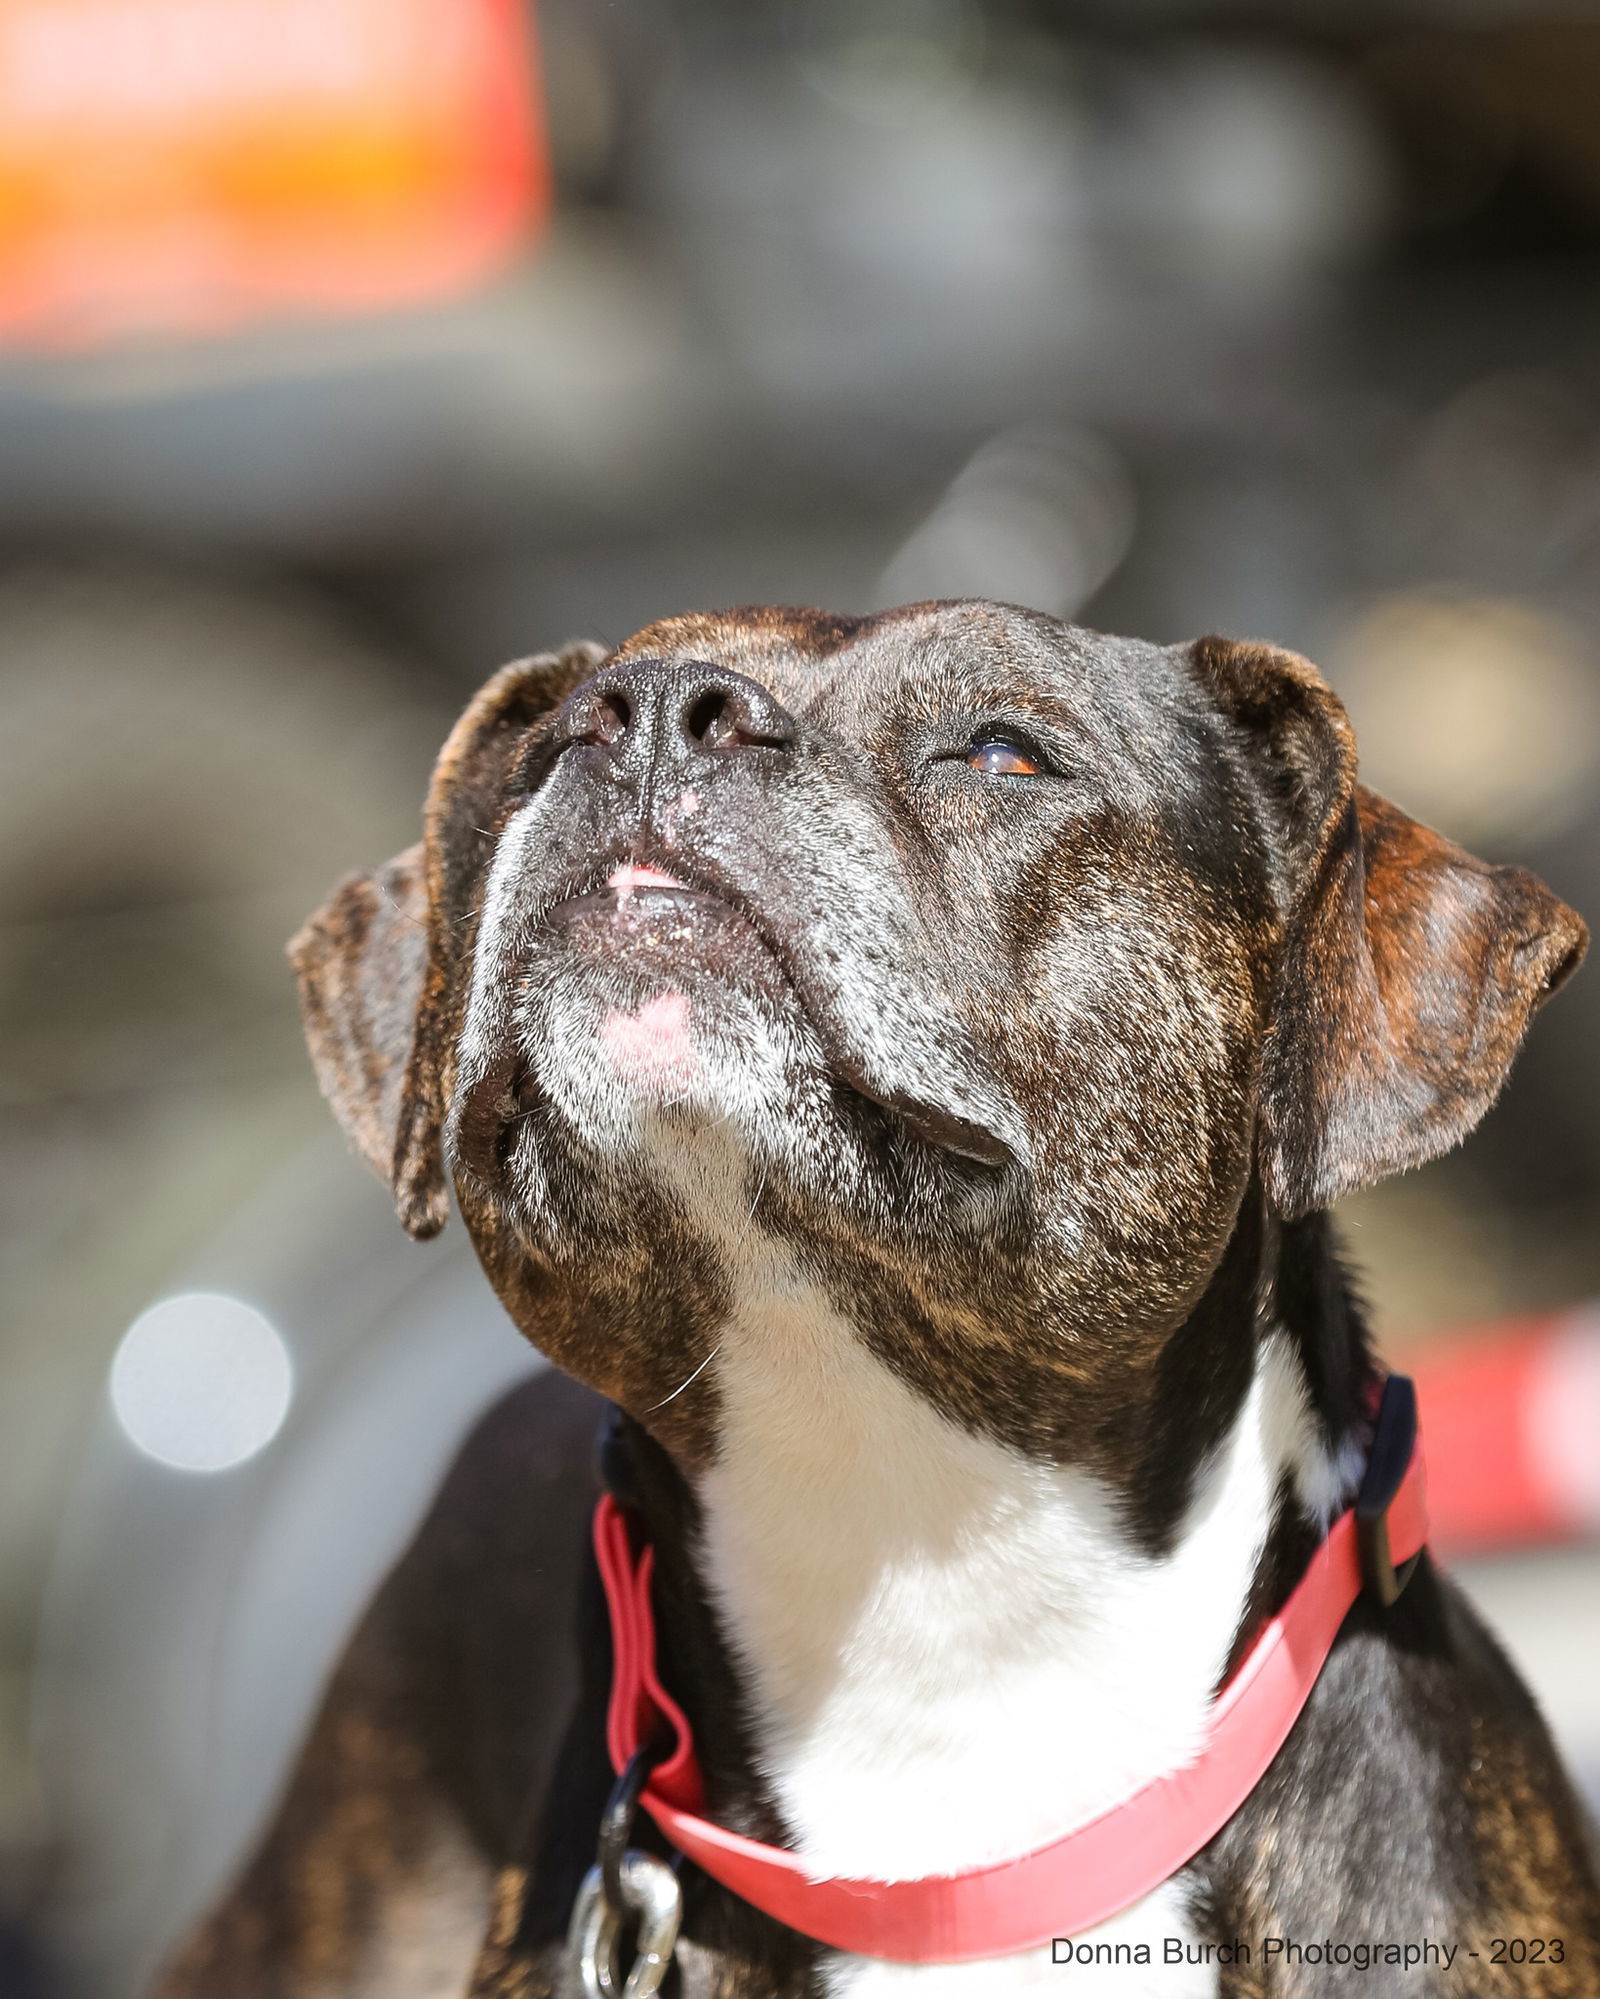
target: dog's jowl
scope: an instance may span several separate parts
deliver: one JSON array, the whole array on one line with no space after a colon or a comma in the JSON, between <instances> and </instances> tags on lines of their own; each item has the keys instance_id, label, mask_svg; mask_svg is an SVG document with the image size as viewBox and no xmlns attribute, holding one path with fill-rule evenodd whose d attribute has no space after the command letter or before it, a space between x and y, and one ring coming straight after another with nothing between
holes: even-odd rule
<instances>
[{"instance_id":1,"label":"dog's jowl","mask_svg":"<svg viewBox=\"0 0 1600 1999\"><path fill-rule=\"evenodd\" d=\"M1214 1702L1349 1507L1371 1452L1379 1375L1330 1241L1329 1204L1462 1139L1499 1091L1531 1014L1582 956L1583 924L1525 871L1481 863L1361 787L1344 710L1304 660L1220 639L1161 649L985 602L920 605L865 620L760 608L658 623L609 655L585 645L506 668L474 700L440 755L418 848L338 888L292 946L314 1062L335 1111L418 1237L444 1226L450 1193L511 1319L560 1367L490 1416L340 1667L279 1819L233 1897L181 1953L162 1990L178 1995L573 1995L599 1988L566 1935L614 1780L605 1719L613 1662L590 1560L588 1437L613 1403L604 1470L632 1537L651 1552L659 1678L692 1727L706 1821L794 1857L803 1877L917 1884L1031 1856L1206 1754ZM1600 1912L1580 1813L1528 1694L1425 1554L1397 1601L1357 1600L1293 1728L1220 1831L1081 1934L1044 1909L1037 1947L931 1963L822 1943L685 1861L665 1987L690 1999L1077 1994L1600 1993ZM671 1851L644 1810L627 1837L664 1863ZM1500 1938L1541 1946L1498 1964Z\"/></svg>"}]
</instances>

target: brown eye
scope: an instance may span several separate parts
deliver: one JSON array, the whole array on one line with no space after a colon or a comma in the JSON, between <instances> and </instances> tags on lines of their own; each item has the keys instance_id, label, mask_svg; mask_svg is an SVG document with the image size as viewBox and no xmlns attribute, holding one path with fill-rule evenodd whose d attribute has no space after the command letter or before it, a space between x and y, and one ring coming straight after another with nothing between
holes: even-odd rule
<instances>
[{"instance_id":1,"label":"brown eye","mask_svg":"<svg viewBox=\"0 0 1600 1999\"><path fill-rule=\"evenodd\" d=\"M965 759L970 768L989 775L1035 776L1041 774L1041 767L1030 755L1012 742L992 738L975 740L968 748Z\"/></svg>"}]
</instances>

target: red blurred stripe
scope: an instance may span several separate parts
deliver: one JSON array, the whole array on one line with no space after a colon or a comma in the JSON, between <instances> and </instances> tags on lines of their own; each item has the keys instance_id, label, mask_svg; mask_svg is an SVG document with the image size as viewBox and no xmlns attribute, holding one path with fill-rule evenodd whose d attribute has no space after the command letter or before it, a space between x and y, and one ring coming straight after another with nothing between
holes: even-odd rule
<instances>
[{"instance_id":1,"label":"red blurred stripe","mask_svg":"<svg viewBox=\"0 0 1600 1999\"><path fill-rule=\"evenodd\" d=\"M1427 1456L1434 1546L1445 1555L1572 1538L1600 1530L1600 1309L1585 1307L1478 1329L1458 1344L1439 1346L1410 1362L1407 1370L1416 1378Z\"/></svg>"}]
</instances>

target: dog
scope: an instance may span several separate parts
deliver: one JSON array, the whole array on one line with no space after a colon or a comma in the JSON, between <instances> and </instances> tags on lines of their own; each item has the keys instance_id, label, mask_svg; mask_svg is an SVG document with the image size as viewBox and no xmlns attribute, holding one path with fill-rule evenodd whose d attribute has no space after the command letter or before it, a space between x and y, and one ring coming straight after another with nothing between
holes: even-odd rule
<instances>
[{"instance_id":1,"label":"dog","mask_svg":"<svg viewBox=\"0 0 1600 1999\"><path fill-rule=\"evenodd\" d=\"M1220 1690L1337 1531L1375 1450L1377 1369L1325 1212L1343 1194L1445 1152L1492 1104L1535 1007L1576 968L1585 926L1526 871L1481 863L1360 785L1347 715L1305 660L1253 642L1147 645L990 602L961 600L854 618L766 607L660 621L612 652L584 644L507 667L472 701L438 759L417 848L340 886L292 945L313 1059L331 1106L419 1239L444 1227L450 1193L508 1315L558 1365L487 1418L340 1667L278 1819L237 1890L177 1957L163 1999L571 1995L608 1989L569 1928L617 1775L606 1742L612 1651L587 1543L595 1419L616 1410L602 1466L630 1535L650 1544L661 1681L693 1725L706 1821L788 1854L806 1877L920 1884L1029 1856L1200 1755ZM1020 1949L927 1963L818 1940L684 1863L677 1937L629 1993L667 1973L686 1999L968 1999L1046 1989L1085 1994L1600 1994L1600 1908L1586 1824L1533 1702L1462 1598L1422 1552L1398 1600L1358 1599L1291 1730L1224 1824L1128 1906ZM662 1876L668 1846L641 1812L625 1835Z\"/></svg>"}]
</instances>

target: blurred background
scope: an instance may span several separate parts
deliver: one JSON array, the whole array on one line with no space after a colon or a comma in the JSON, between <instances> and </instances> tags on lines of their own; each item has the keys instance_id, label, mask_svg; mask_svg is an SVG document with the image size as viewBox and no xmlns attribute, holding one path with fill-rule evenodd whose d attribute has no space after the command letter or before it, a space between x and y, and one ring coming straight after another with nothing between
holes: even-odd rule
<instances>
[{"instance_id":1,"label":"blurred background","mask_svg":"<svg viewBox=\"0 0 1600 1999\"><path fill-rule=\"evenodd\" d=\"M461 701L498 662L581 634L614 641L659 614L762 599L857 611L909 598L980 591L1163 641L1211 630L1278 639L1320 662L1354 711L1368 780L1479 852L1532 865L1594 921L1600 878L1600 15L1526 0L634 0L490 0L0 0L0 1236L10 1305L0 1347L0 1993L127 1999L249 1843L336 1650L474 1414L533 1361L478 1281L459 1231L416 1249L332 1130L303 1057L281 945L336 877L411 842L430 759ZM1600 1141L1600 973L1590 970L1539 1024L1509 1092L1465 1154L1347 1205L1347 1233L1386 1353L1419 1365L1459 1567L1537 1683L1585 1783L1600 1784Z\"/></svg>"}]
</instances>

